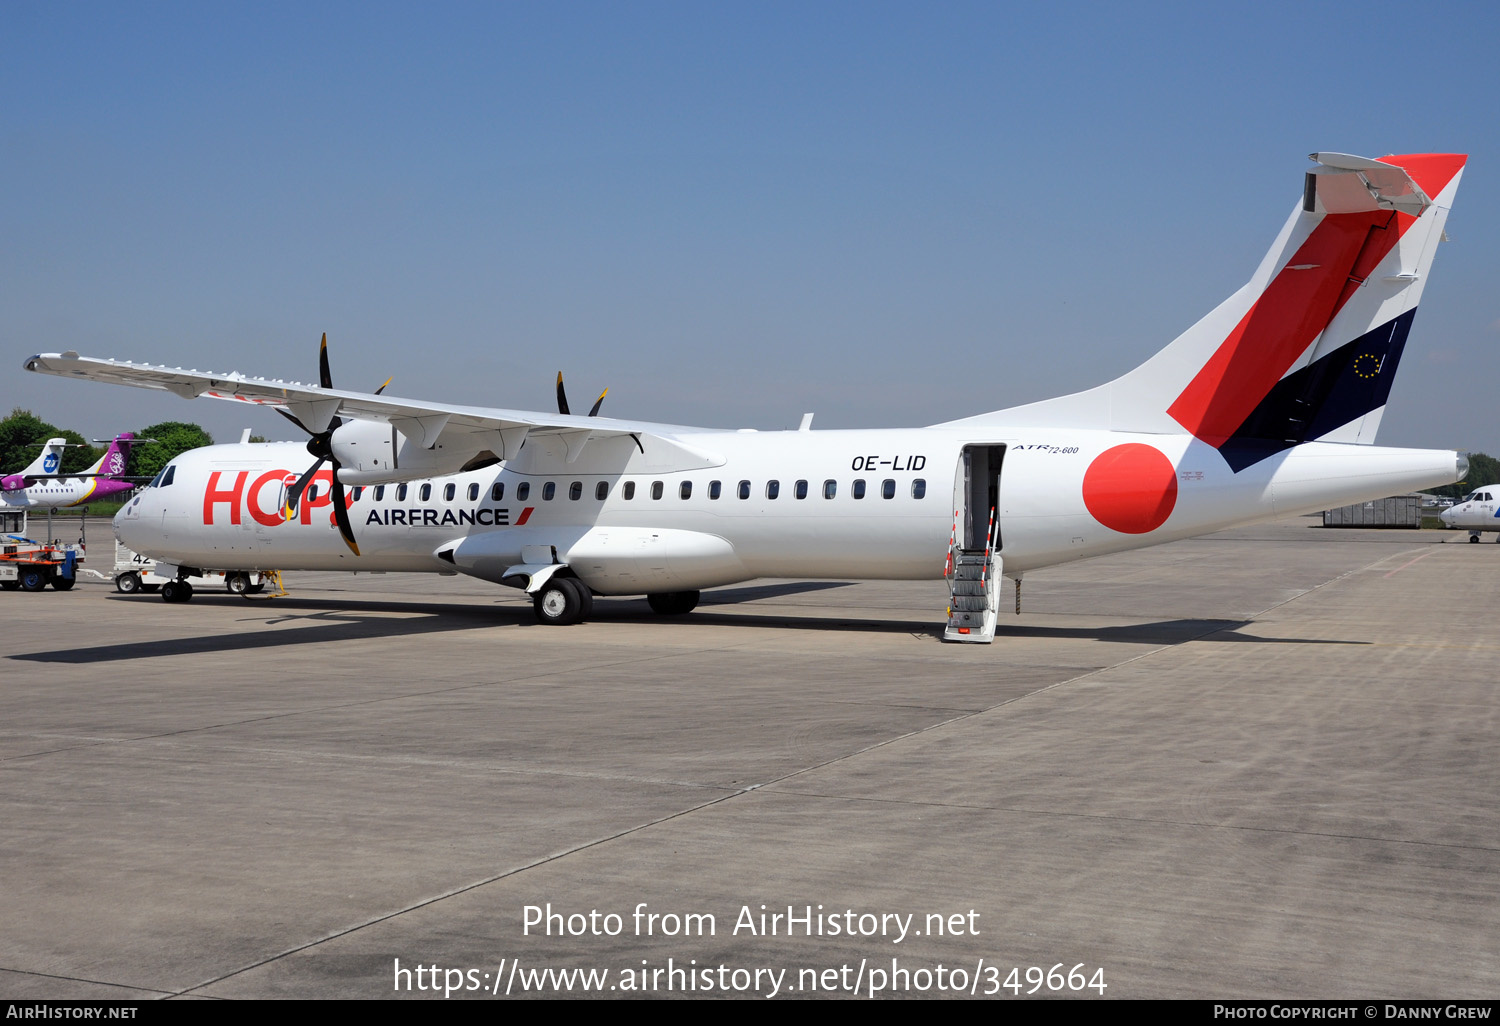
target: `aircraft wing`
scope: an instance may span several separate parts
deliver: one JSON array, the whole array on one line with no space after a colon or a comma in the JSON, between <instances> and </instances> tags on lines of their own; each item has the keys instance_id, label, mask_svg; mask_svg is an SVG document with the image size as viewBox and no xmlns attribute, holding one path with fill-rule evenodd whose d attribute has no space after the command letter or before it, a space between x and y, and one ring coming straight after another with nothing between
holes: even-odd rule
<instances>
[{"instance_id":1,"label":"aircraft wing","mask_svg":"<svg viewBox=\"0 0 1500 1026\"><path fill-rule=\"evenodd\" d=\"M701 429L592 417L453 405L339 390L298 382L253 377L234 372L225 374L88 357L69 351L59 354L36 354L22 364L28 371L170 392L184 398L205 397L280 409L294 416L311 434L325 431L336 417L388 423L426 449L436 445L440 437L450 440L462 435L483 436L496 453L508 459L529 434L557 436L567 450L570 462L590 439L631 436L639 446L642 435L672 435Z\"/></svg>"}]
</instances>

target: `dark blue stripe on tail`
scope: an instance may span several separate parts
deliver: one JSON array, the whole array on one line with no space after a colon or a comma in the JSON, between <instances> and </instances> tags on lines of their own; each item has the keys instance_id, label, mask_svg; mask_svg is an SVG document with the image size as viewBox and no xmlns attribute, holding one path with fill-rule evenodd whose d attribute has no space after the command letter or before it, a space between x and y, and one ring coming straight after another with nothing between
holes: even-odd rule
<instances>
[{"instance_id":1,"label":"dark blue stripe on tail","mask_svg":"<svg viewBox=\"0 0 1500 1026\"><path fill-rule=\"evenodd\" d=\"M1323 435L1385 405L1415 313L1415 307L1281 379L1219 450L1235 473L1277 453Z\"/></svg>"}]
</instances>

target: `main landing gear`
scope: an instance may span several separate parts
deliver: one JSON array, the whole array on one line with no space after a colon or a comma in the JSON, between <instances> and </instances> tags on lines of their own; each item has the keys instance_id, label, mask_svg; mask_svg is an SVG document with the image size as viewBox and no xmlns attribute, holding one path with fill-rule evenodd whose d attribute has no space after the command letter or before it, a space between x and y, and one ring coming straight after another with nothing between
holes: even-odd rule
<instances>
[{"instance_id":1,"label":"main landing gear","mask_svg":"<svg viewBox=\"0 0 1500 1026\"><path fill-rule=\"evenodd\" d=\"M549 625L565 625L578 623L592 613L593 603L592 592L578 579L553 577L533 595L534 611L539 622Z\"/></svg>"},{"instance_id":2,"label":"main landing gear","mask_svg":"<svg viewBox=\"0 0 1500 1026\"><path fill-rule=\"evenodd\" d=\"M552 577L533 597L535 615L540 623L551 625L577 624L590 616L593 608L593 595L589 588L576 578ZM691 612L700 601L700 591L693 591L647 594L647 601L654 613L665 616L678 616Z\"/></svg>"}]
</instances>

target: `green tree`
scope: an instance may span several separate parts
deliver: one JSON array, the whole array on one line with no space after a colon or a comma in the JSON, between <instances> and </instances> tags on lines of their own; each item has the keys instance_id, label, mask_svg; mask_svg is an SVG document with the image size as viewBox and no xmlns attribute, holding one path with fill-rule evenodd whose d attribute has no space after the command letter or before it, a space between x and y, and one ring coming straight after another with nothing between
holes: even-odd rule
<instances>
[{"instance_id":1,"label":"green tree","mask_svg":"<svg viewBox=\"0 0 1500 1026\"><path fill-rule=\"evenodd\" d=\"M60 473L77 473L87 468L99 459L103 450L92 447L86 439L76 431L62 429L42 420L29 411L17 408L0 423L0 475L18 472L31 463L39 453L41 444L53 437L63 437L75 447L64 449Z\"/></svg>"},{"instance_id":2,"label":"green tree","mask_svg":"<svg viewBox=\"0 0 1500 1026\"><path fill-rule=\"evenodd\" d=\"M131 453L130 473L143 477L155 477L170 461L183 452L213 444L213 438L197 424L179 422L163 422L145 428L136 433L140 437L149 438L155 441L134 446Z\"/></svg>"}]
</instances>

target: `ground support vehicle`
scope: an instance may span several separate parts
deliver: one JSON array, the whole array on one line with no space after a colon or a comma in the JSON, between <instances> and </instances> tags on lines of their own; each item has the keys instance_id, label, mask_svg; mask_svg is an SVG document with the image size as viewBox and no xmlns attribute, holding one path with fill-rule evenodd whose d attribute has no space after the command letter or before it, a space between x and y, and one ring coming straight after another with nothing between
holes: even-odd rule
<instances>
[{"instance_id":1,"label":"ground support vehicle","mask_svg":"<svg viewBox=\"0 0 1500 1026\"><path fill-rule=\"evenodd\" d=\"M117 541L113 579L117 591L126 594L161 592L165 600L171 602L186 601L193 593L194 586L182 573L182 568L169 568L146 556L140 555ZM282 593L278 576L272 572L228 570L224 571L197 569L191 575L207 579L222 578L226 591L248 597L260 594L268 582L274 583L278 591Z\"/></svg>"},{"instance_id":2,"label":"ground support vehicle","mask_svg":"<svg viewBox=\"0 0 1500 1026\"><path fill-rule=\"evenodd\" d=\"M41 591L50 583L55 590L64 591L71 589L76 581L83 555L82 546L60 546L40 544L18 536L6 536L3 549L0 553L0 587L6 590Z\"/></svg>"}]
</instances>

